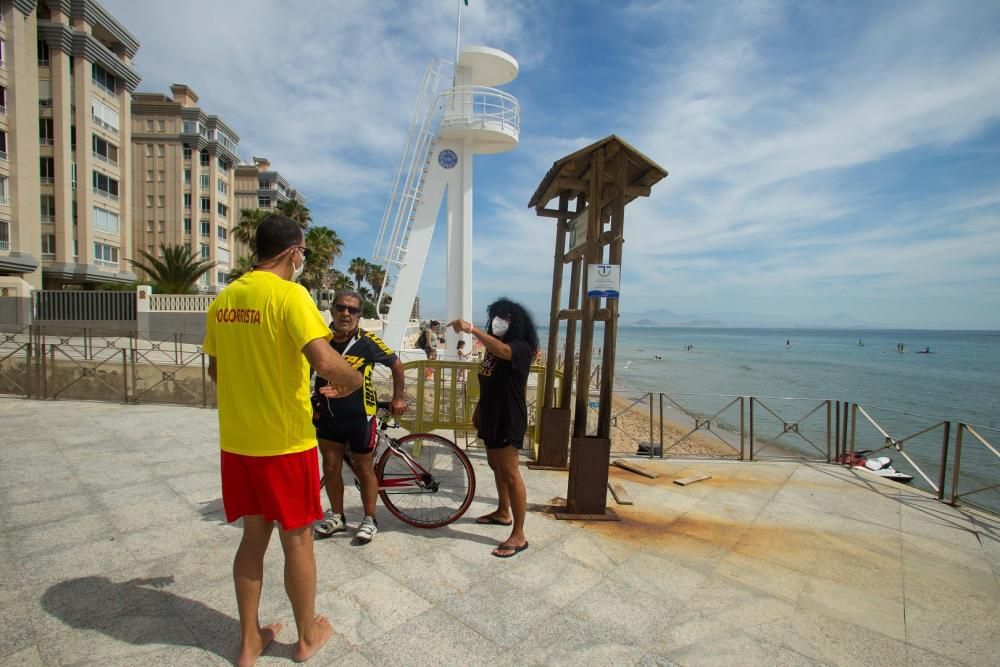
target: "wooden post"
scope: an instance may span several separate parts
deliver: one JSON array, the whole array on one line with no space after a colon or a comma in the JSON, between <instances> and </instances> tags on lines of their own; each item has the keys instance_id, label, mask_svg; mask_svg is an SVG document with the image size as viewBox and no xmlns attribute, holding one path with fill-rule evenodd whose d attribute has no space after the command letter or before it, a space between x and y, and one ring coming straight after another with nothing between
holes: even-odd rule
<instances>
[{"instance_id":1,"label":"wooden post","mask_svg":"<svg viewBox=\"0 0 1000 667\"><path fill-rule=\"evenodd\" d=\"M619 299L605 299L606 308L611 312L609 318L604 325L603 355L597 435L603 438L610 438L610 421L615 364L615 357L618 321ZM608 263L612 265L622 265L625 198L627 175L627 157L623 150L616 154L614 173L615 195L612 207L611 222L611 233L612 239L609 250ZM650 423L650 447L652 452L652 423ZM650 411L652 415L652 396L650 396Z\"/></svg>"},{"instance_id":2,"label":"wooden post","mask_svg":"<svg viewBox=\"0 0 1000 667\"><path fill-rule=\"evenodd\" d=\"M569 197L568 193L564 192L560 194L559 211L566 216L558 219L553 267L553 284L550 305L550 314L549 335L547 349L547 369L544 386L544 399L542 405L546 407L554 407L555 359L558 347L559 329L560 322L558 317L561 300L561 292L564 267L565 241L569 215L568 211Z\"/></svg>"}]
</instances>

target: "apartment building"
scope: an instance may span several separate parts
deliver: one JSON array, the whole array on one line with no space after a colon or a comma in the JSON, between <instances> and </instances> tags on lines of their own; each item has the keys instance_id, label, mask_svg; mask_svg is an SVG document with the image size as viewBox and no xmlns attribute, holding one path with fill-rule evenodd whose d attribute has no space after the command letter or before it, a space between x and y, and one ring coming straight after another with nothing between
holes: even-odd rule
<instances>
[{"instance_id":1,"label":"apartment building","mask_svg":"<svg viewBox=\"0 0 1000 667\"><path fill-rule=\"evenodd\" d=\"M131 65L140 43L99 4L90 0L0 0L0 275L20 276L35 288L56 289L93 286L104 282L127 282L136 279L128 261L132 244L127 175L130 168L130 154L119 149L130 144L130 95L141 79Z\"/></svg>"},{"instance_id":2,"label":"apartment building","mask_svg":"<svg viewBox=\"0 0 1000 667\"><path fill-rule=\"evenodd\" d=\"M188 245L195 255L215 262L213 270L203 276L199 288L206 292L215 292L224 287L234 260L231 230L239 221L238 207L235 203L235 170L239 136L217 116L207 114L199 107L197 94L185 84L173 84L170 96L154 93L136 93L132 95L132 180L134 191L132 214L134 221L134 248L158 256L162 246Z\"/></svg>"},{"instance_id":3,"label":"apartment building","mask_svg":"<svg viewBox=\"0 0 1000 667\"><path fill-rule=\"evenodd\" d=\"M271 169L270 161L265 158L253 157L253 164L240 164L235 171L235 189L237 218L235 222L239 221L240 212L244 209L261 209L272 212L280 201L296 200L305 205L306 201L305 197L292 187L280 173ZM241 243L237 243L236 257L249 257L249 248Z\"/></svg>"}]
</instances>

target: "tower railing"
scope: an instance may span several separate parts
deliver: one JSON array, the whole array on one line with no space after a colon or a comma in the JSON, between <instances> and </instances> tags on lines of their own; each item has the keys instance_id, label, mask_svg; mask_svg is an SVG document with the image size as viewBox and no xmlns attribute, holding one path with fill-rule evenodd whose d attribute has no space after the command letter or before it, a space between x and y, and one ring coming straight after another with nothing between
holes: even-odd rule
<instances>
[{"instance_id":1,"label":"tower railing","mask_svg":"<svg viewBox=\"0 0 1000 667\"><path fill-rule=\"evenodd\" d=\"M441 120L441 128L479 128L499 131L518 139L520 120L519 102L516 97L498 89L481 86L455 86L441 93L441 97L445 111Z\"/></svg>"}]
</instances>

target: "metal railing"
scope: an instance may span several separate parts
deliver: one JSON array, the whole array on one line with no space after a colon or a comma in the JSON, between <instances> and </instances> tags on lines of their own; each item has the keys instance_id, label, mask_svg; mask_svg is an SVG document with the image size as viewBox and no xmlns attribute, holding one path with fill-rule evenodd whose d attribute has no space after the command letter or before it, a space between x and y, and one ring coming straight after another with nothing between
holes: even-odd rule
<instances>
[{"instance_id":1,"label":"metal railing","mask_svg":"<svg viewBox=\"0 0 1000 667\"><path fill-rule=\"evenodd\" d=\"M473 128L494 130L507 134L516 139L519 135L520 112L517 98L501 90L482 86L457 86L441 92L440 97L444 107L444 112L440 123L440 128Z\"/></svg>"},{"instance_id":2,"label":"metal railing","mask_svg":"<svg viewBox=\"0 0 1000 667\"><path fill-rule=\"evenodd\" d=\"M76 320L97 321L108 320L113 321L136 320L136 292L82 291L38 290L33 293L34 319L42 321L71 321ZM118 263L112 263L116 268Z\"/></svg>"},{"instance_id":3,"label":"metal railing","mask_svg":"<svg viewBox=\"0 0 1000 667\"><path fill-rule=\"evenodd\" d=\"M211 303L215 297L214 295L163 295L151 294L149 301L150 310L154 312L206 312Z\"/></svg>"},{"instance_id":4,"label":"metal railing","mask_svg":"<svg viewBox=\"0 0 1000 667\"><path fill-rule=\"evenodd\" d=\"M832 400L722 395L615 392L612 419L612 450L618 454L636 454L651 458L703 458L745 460L798 460L854 466L859 450L869 457L884 452L900 457L895 466L914 475L913 485L926 490L942 501L972 505L1000 514L1000 430L895 411L885 407ZM40 323L0 333L0 394L43 399L75 399L215 406L215 387L207 378L208 355L186 335L178 332L114 332L90 328L67 328ZM404 363L406 397L409 407L401 423L412 431L444 429L468 434L474 432L470 417L480 397L476 362L420 361ZM539 444L542 407L537 393L544 384L545 366L532 366L528 387L529 429L532 444ZM374 377L381 396L391 395L391 378L384 369ZM209 296L193 296L182 300L210 300ZM106 293L135 297L131 293Z\"/></svg>"}]
</instances>

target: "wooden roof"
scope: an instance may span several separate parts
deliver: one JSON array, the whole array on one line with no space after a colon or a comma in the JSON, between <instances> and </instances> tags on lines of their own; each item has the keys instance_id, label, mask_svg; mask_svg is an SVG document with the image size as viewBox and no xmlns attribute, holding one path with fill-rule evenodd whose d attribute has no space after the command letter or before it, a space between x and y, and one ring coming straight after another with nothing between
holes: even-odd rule
<instances>
[{"instance_id":1,"label":"wooden roof","mask_svg":"<svg viewBox=\"0 0 1000 667\"><path fill-rule=\"evenodd\" d=\"M627 193L626 204L641 195L640 191L644 189L648 195L648 188L668 176L668 172L616 135L611 135L556 161L543 178L528 204L529 207L541 208L565 191L578 192L582 190L571 182L588 179L594 156L599 149L616 141L627 157L627 186L633 190Z\"/></svg>"}]
</instances>

